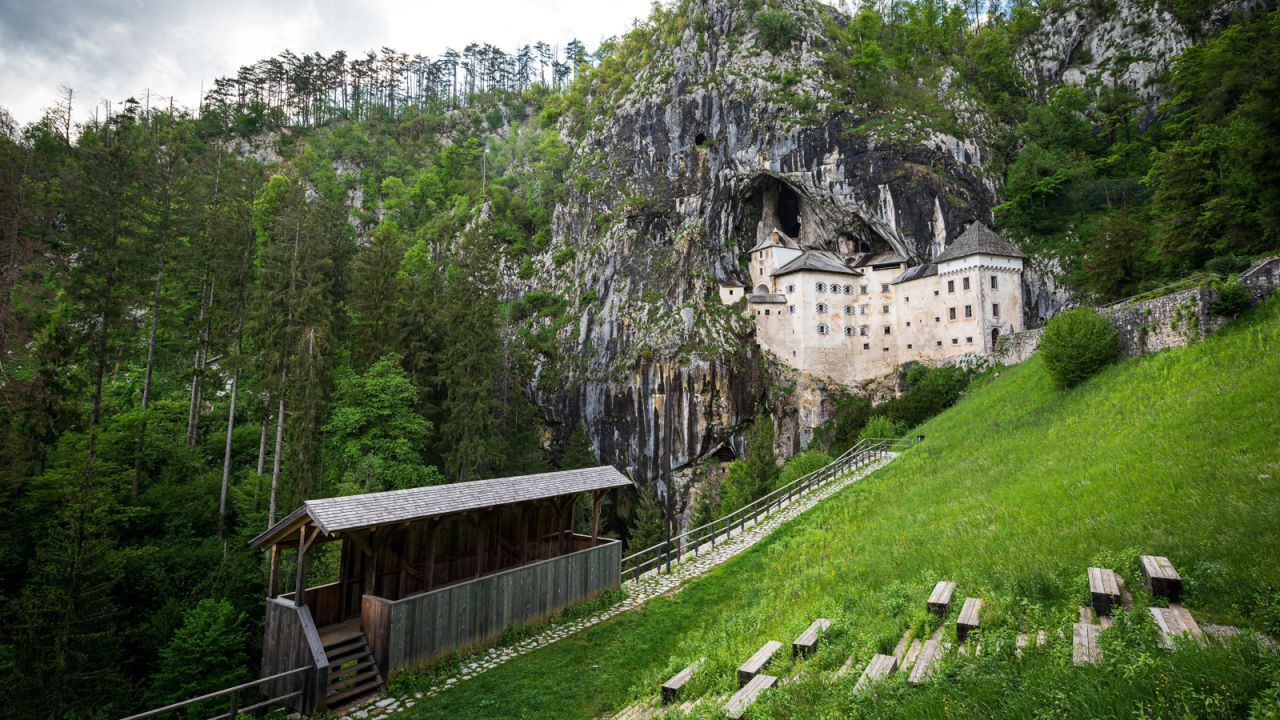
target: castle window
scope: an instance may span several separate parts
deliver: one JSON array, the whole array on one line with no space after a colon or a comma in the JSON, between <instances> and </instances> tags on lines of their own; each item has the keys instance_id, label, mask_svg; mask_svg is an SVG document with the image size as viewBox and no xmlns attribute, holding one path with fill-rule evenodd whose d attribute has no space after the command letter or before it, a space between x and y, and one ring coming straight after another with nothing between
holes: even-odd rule
<instances>
[{"instance_id":1,"label":"castle window","mask_svg":"<svg viewBox=\"0 0 1280 720\"><path fill-rule=\"evenodd\" d=\"M849 285L844 285L843 290L844 294L854 294L854 290L853 286Z\"/></svg>"},{"instance_id":2,"label":"castle window","mask_svg":"<svg viewBox=\"0 0 1280 720\"><path fill-rule=\"evenodd\" d=\"M828 313L828 306L823 303L818 303L816 306L816 311L819 313Z\"/></svg>"},{"instance_id":3,"label":"castle window","mask_svg":"<svg viewBox=\"0 0 1280 720\"><path fill-rule=\"evenodd\" d=\"M971 344L972 344L973 340L973 338L971 337L966 337L966 343Z\"/></svg>"},{"instance_id":4,"label":"castle window","mask_svg":"<svg viewBox=\"0 0 1280 720\"><path fill-rule=\"evenodd\" d=\"M909 327L911 326L911 322L909 321L907 321L906 324L907 327Z\"/></svg>"},{"instance_id":5,"label":"castle window","mask_svg":"<svg viewBox=\"0 0 1280 720\"><path fill-rule=\"evenodd\" d=\"M854 328L852 327L848 327L844 328L844 334L847 336L853 336L854 334Z\"/></svg>"},{"instance_id":6,"label":"castle window","mask_svg":"<svg viewBox=\"0 0 1280 720\"><path fill-rule=\"evenodd\" d=\"M954 280L947 280L947 288L949 293L955 293L955 287Z\"/></svg>"},{"instance_id":7,"label":"castle window","mask_svg":"<svg viewBox=\"0 0 1280 720\"><path fill-rule=\"evenodd\" d=\"M771 314L771 310L769 309L765 309L765 315L768 316Z\"/></svg>"},{"instance_id":8,"label":"castle window","mask_svg":"<svg viewBox=\"0 0 1280 720\"><path fill-rule=\"evenodd\" d=\"M992 274L991 279L991 289L998 289L998 277Z\"/></svg>"},{"instance_id":9,"label":"castle window","mask_svg":"<svg viewBox=\"0 0 1280 720\"><path fill-rule=\"evenodd\" d=\"M972 305L965 305L965 318L972 318Z\"/></svg>"},{"instance_id":10,"label":"castle window","mask_svg":"<svg viewBox=\"0 0 1280 720\"><path fill-rule=\"evenodd\" d=\"M866 325L859 328L859 335L864 336L869 336L869 329Z\"/></svg>"},{"instance_id":11,"label":"castle window","mask_svg":"<svg viewBox=\"0 0 1280 720\"><path fill-rule=\"evenodd\" d=\"M788 312L794 314L796 311L796 306L794 305L789 305L788 308Z\"/></svg>"},{"instance_id":12,"label":"castle window","mask_svg":"<svg viewBox=\"0 0 1280 720\"><path fill-rule=\"evenodd\" d=\"M889 306L887 305L883 305L882 308L882 314L887 314L889 311Z\"/></svg>"},{"instance_id":13,"label":"castle window","mask_svg":"<svg viewBox=\"0 0 1280 720\"><path fill-rule=\"evenodd\" d=\"M966 276L963 280L963 289L967 291L970 289L970 278Z\"/></svg>"},{"instance_id":14,"label":"castle window","mask_svg":"<svg viewBox=\"0 0 1280 720\"><path fill-rule=\"evenodd\" d=\"M948 309L949 315L949 320L954 320L957 318L956 307L952 307Z\"/></svg>"},{"instance_id":15,"label":"castle window","mask_svg":"<svg viewBox=\"0 0 1280 720\"><path fill-rule=\"evenodd\" d=\"M940 322L940 318L939 316L935 316L935 322Z\"/></svg>"},{"instance_id":16,"label":"castle window","mask_svg":"<svg viewBox=\"0 0 1280 720\"><path fill-rule=\"evenodd\" d=\"M937 346L940 347L943 345L942 341L940 340L938 341L937 342Z\"/></svg>"},{"instance_id":17,"label":"castle window","mask_svg":"<svg viewBox=\"0 0 1280 720\"><path fill-rule=\"evenodd\" d=\"M884 352L888 352L889 350L889 348L887 347L883 347L882 350Z\"/></svg>"},{"instance_id":18,"label":"castle window","mask_svg":"<svg viewBox=\"0 0 1280 720\"><path fill-rule=\"evenodd\" d=\"M891 334L891 326L884 326L884 334L887 335Z\"/></svg>"},{"instance_id":19,"label":"castle window","mask_svg":"<svg viewBox=\"0 0 1280 720\"><path fill-rule=\"evenodd\" d=\"M827 287L825 283L818 282L815 287L817 292L821 293L825 292Z\"/></svg>"},{"instance_id":20,"label":"castle window","mask_svg":"<svg viewBox=\"0 0 1280 720\"><path fill-rule=\"evenodd\" d=\"M952 338L952 344L954 345L958 345L958 339L956 338Z\"/></svg>"},{"instance_id":21,"label":"castle window","mask_svg":"<svg viewBox=\"0 0 1280 720\"><path fill-rule=\"evenodd\" d=\"M992 313L993 317L1000 317L1000 305L997 303L992 305Z\"/></svg>"},{"instance_id":22,"label":"castle window","mask_svg":"<svg viewBox=\"0 0 1280 720\"><path fill-rule=\"evenodd\" d=\"M869 290L867 285L862 285L860 289L862 295L866 295L869 294Z\"/></svg>"},{"instance_id":23,"label":"castle window","mask_svg":"<svg viewBox=\"0 0 1280 720\"><path fill-rule=\"evenodd\" d=\"M907 347L909 350L913 348L913 346L912 344L908 344Z\"/></svg>"},{"instance_id":24,"label":"castle window","mask_svg":"<svg viewBox=\"0 0 1280 720\"><path fill-rule=\"evenodd\" d=\"M884 293L888 293L889 291L889 285L887 284L882 284L881 287L881 292Z\"/></svg>"},{"instance_id":25,"label":"castle window","mask_svg":"<svg viewBox=\"0 0 1280 720\"><path fill-rule=\"evenodd\" d=\"M865 350L869 350L869 343L864 343L863 345L863 349Z\"/></svg>"},{"instance_id":26,"label":"castle window","mask_svg":"<svg viewBox=\"0 0 1280 720\"><path fill-rule=\"evenodd\" d=\"M820 335L827 335L830 329L828 325L824 324L818 324L817 327L817 333Z\"/></svg>"},{"instance_id":27,"label":"castle window","mask_svg":"<svg viewBox=\"0 0 1280 720\"><path fill-rule=\"evenodd\" d=\"M786 291L788 294L796 292L795 291L795 284L791 284L786 286Z\"/></svg>"},{"instance_id":28,"label":"castle window","mask_svg":"<svg viewBox=\"0 0 1280 720\"><path fill-rule=\"evenodd\" d=\"M855 314L853 306L847 305L843 307L843 314L850 315Z\"/></svg>"},{"instance_id":29,"label":"castle window","mask_svg":"<svg viewBox=\"0 0 1280 720\"><path fill-rule=\"evenodd\" d=\"M940 294L938 290L934 290L933 293L934 296L938 296Z\"/></svg>"},{"instance_id":30,"label":"castle window","mask_svg":"<svg viewBox=\"0 0 1280 720\"><path fill-rule=\"evenodd\" d=\"M863 315L867 315L868 313L868 307L864 305L859 307L859 314Z\"/></svg>"}]
</instances>

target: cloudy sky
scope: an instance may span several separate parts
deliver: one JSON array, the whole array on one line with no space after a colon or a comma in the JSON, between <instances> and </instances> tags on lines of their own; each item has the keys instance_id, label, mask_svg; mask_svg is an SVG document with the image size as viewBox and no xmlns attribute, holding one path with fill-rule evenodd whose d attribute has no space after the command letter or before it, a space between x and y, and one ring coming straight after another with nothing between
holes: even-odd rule
<instances>
[{"instance_id":1,"label":"cloudy sky","mask_svg":"<svg viewBox=\"0 0 1280 720\"><path fill-rule=\"evenodd\" d=\"M216 76L233 74L238 67L283 51L330 53L341 48L351 53L388 46L404 52L435 56L449 46L459 50L470 42L487 42L508 50L540 40L561 45L577 36L593 50L601 39L625 32L636 18L648 15L651 0L304 0L293 2L241 0L0 0L0 105L22 123L38 118L43 109L56 103L62 86L74 88L78 119L92 114L91 105L107 99L117 102L131 96L142 98L149 88L153 98L174 96L177 104L194 108L203 81L206 88Z\"/></svg>"}]
</instances>

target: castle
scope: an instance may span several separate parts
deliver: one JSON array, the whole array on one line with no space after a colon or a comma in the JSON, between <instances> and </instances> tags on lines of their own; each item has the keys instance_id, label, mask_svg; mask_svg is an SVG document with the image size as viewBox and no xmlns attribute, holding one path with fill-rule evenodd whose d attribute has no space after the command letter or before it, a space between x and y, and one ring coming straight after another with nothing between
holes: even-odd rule
<instances>
[{"instance_id":1,"label":"castle","mask_svg":"<svg viewBox=\"0 0 1280 720\"><path fill-rule=\"evenodd\" d=\"M721 302L734 305L746 297L746 308L756 323L758 342L788 365L849 385L884 376L906 362L916 361L936 364L967 355L990 355L999 336L1024 329L1022 298L1023 253L981 223L974 222L936 258L910 267L907 258L895 252L843 254L806 248L776 229L749 251L750 288L728 282L720 285Z\"/></svg>"}]
</instances>

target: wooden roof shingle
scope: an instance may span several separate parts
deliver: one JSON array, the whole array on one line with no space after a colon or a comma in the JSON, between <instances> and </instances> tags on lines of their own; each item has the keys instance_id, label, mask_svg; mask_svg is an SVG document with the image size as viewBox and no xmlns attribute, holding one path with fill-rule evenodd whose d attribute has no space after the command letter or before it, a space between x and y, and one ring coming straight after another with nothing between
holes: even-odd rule
<instances>
[{"instance_id":1,"label":"wooden roof shingle","mask_svg":"<svg viewBox=\"0 0 1280 720\"><path fill-rule=\"evenodd\" d=\"M308 500L297 510L251 541L249 546L256 547L278 543L308 518L326 537L345 531L460 513L466 511L626 486L632 482L610 465L599 467L466 482L348 496Z\"/></svg>"}]
</instances>

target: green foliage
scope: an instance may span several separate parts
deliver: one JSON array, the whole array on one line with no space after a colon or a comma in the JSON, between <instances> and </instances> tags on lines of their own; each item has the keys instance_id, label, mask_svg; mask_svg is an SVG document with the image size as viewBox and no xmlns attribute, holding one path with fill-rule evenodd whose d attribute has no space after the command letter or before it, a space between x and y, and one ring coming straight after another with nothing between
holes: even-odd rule
<instances>
[{"instance_id":1,"label":"green foliage","mask_svg":"<svg viewBox=\"0 0 1280 720\"><path fill-rule=\"evenodd\" d=\"M833 458L825 452L818 450L807 450L794 456L786 461L779 472L776 482L776 487L782 487L831 463Z\"/></svg>"},{"instance_id":2,"label":"green foliage","mask_svg":"<svg viewBox=\"0 0 1280 720\"><path fill-rule=\"evenodd\" d=\"M184 614L182 625L160 653L159 666L148 693L148 703L157 706L183 700L244 682L250 679L247 667L247 618L225 600L204 599ZM218 707L193 706L187 717L205 717L211 709L217 713Z\"/></svg>"},{"instance_id":3,"label":"green foliage","mask_svg":"<svg viewBox=\"0 0 1280 720\"><path fill-rule=\"evenodd\" d=\"M559 469L577 469L595 467L598 463L592 445L580 423L571 434L560 457L558 464Z\"/></svg>"},{"instance_id":4,"label":"green foliage","mask_svg":"<svg viewBox=\"0 0 1280 720\"><path fill-rule=\"evenodd\" d=\"M758 33L758 37L761 45L775 54L779 54L787 49L794 40L798 29L795 17L789 12L782 9L770 7L764 7L754 13L753 20Z\"/></svg>"},{"instance_id":5,"label":"green foliage","mask_svg":"<svg viewBox=\"0 0 1280 720\"><path fill-rule=\"evenodd\" d=\"M1046 327L1038 349L1046 369L1059 387L1067 388L1073 387L1093 375L1119 355L1121 348L1118 335L1107 319L1093 309L1081 307L1061 312L1052 318Z\"/></svg>"},{"instance_id":6,"label":"green foliage","mask_svg":"<svg viewBox=\"0 0 1280 720\"><path fill-rule=\"evenodd\" d=\"M898 438L905 432L906 428L900 423L885 415L873 415L866 423L859 435L858 440L871 439Z\"/></svg>"},{"instance_id":7,"label":"green foliage","mask_svg":"<svg viewBox=\"0 0 1280 720\"><path fill-rule=\"evenodd\" d=\"M905 389L900 395L876 407L874 413L889 418L902 432L918 425L955 403L968 384L969 376L964 370L953 366L932 367L917 364L908 367L905 379ZM877 437L897 437L881 435Z\"/></svg>"},{"instance_id":8,"label":"green foliage","mask_svg":"<svg viewBox=\"0 0 1280 720\"><path fill-rule=\"evenodd\" d=\"M1238 277L1234 276L1227 281L1217 284L1218 297L1210 304L1210 311L1217 315L1230 318L1234 318L1250 308L1255 300L1253 292Z\"/></svg>"},{"instance_id":9,"label":"green foliage","mask_svg":"<svg viewBox=\"0 0 1280 720\"><path fill-rule=\"evenodd\" d=\"M388 355L378 360L362 375L348 369L339 370L333 399L331 416L323 429L325 433L326 470L330 490L339 495L409 488L444 482L436 468L424 464L421 455L431 429L430 423L417 413L419 393L401 366L399 355Z\"/></svg>"},{"instance_id":10,"label":"green foliage","mask_svg":"<svg viewBox=\"0 0 1280 720\"><path fill-rule=\"evenodd\" d=\"M659 544L665 539L665 515L655 489L651 486L641 492L633 510L627 538L626 553L632 553Z\"/></svg>"},{"instance_id":11,"label":"green foliage","mask_svg":"<svg viewBox=\"0 0 1280 720\"><path fill-rule=\"evenodd\" d=\"M871 403L861 396L850 394L836 400L835 410L830 420L817 429L814 437L834 456L838 456L855 444L871 413Z\"/></svg>"}]
</instances>

